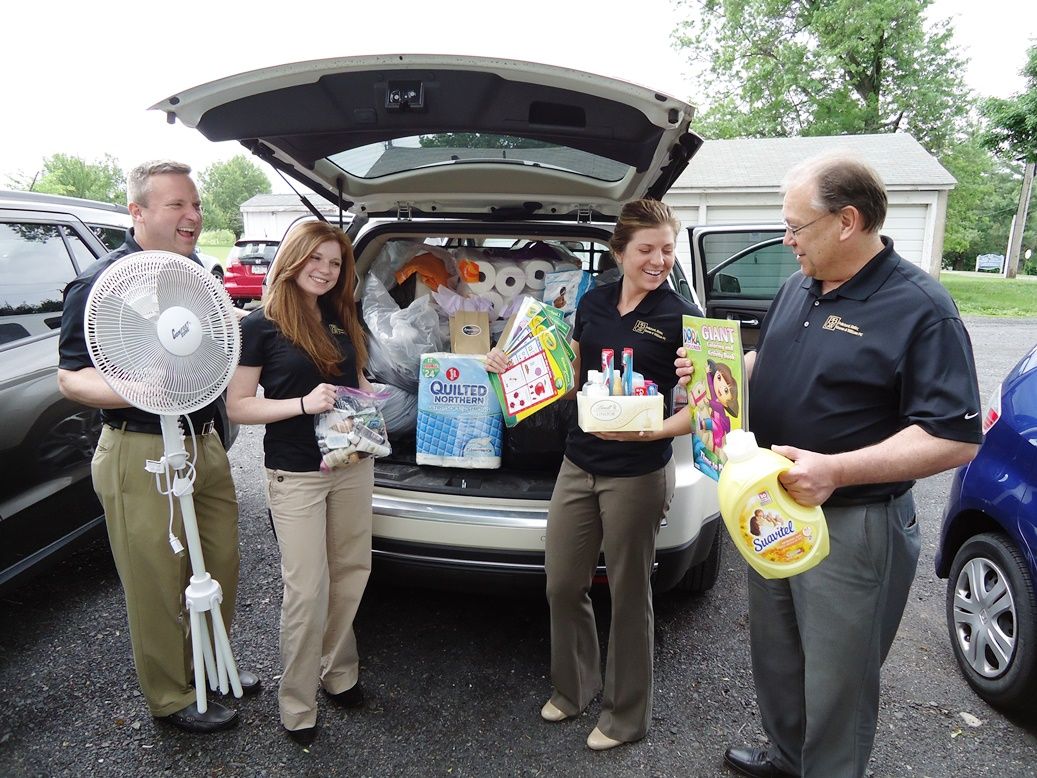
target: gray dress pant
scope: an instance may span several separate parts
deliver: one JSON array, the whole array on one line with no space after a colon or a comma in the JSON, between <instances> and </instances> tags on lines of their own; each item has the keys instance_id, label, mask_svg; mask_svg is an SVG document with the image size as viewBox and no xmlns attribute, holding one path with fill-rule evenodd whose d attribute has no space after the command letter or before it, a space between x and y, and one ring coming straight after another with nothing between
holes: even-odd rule
<instances>
[{"instance_id":1,"label":"gray dress pant","mask_svg":"<svg viewBox=\"0 0 1037 778\"><path fill-rule=\"evenodd\" d=\"M675 469L672 459L665 467L644 475L626 477L598 476L584 471L565 458L550 503L546 541L547 592L551 616L551 672L554 691L551 702L570 717L579 714L602 687L599 646L590 590L600 551L604 550L612 608L602 707L597 726L607 736L626 743L643 738L650 726L652 706L654 623L650 578L655 552L655 537L673 494Z\"/></svg>"},{"instance_id":2,"label":"gray dress pant","mask_svg":"<svg viewBox=\"0 0 1037 778\"><path fill-rule=\"evenodd\" d=\"M752 664L763 727L771 740L770 759L782 769L807 778L857 778L864 776L874 740L879 702L879 672L899 625L915 573L920 550L920 539L911 492L897 498L863 506L825 508L831 543L830 555L816 567L792 578L767 580L749 568L748 585Z\"/></svg>"}]
</instances>

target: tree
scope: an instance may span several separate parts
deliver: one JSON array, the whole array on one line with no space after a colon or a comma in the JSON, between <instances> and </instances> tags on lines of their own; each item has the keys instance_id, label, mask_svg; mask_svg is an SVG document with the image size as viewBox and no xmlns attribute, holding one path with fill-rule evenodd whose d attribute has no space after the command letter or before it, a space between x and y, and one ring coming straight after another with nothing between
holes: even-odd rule
<instances>
[{"instance_id":1,"label":"tree","mask_svg":"<svg viewBox=\"0 0 1037 778\"><path fill-rule=\"evenodd\" d=\"M107 154L101 159L91 163L77 156L58 153L44 159L42 174L30 187L33 191L90 199L105 202L125 204L126 200L126 185L125 176L116 159Z\"/></svg>"},{"instance_id":2,"label":"tree","mask_svg":"<svg viewBox=\"0 0 1037 778\"><path fill-rule=\"evenodd\" d=\"M924 14L930 0L677 0L689 12L674 39L704 71L707 110L699 127L712 137L764 137L909 132L930 151L938 154L951 145L969 108L969 94L963 82L963 62L953 47L950 20L937 21L927 30Z\"/></svg>"},{"instance_id":3,"label":"tree","mask_svg":"<svg viewBox=\"0 0 1037 778\"><path fill-rule=\"evenodd\" d=\"M977 255L1004 252L1004 235L1015 209L1015 194L1018 187L1016 174L1012 167L997 159L983 146L979 129L975 127L969 136L950 150L941 158L941 162L958 182L948 197L943 259L945 269L970 270Z\"/></svg>"},{"instance_id":4,"label":"tree","mask_svg":"<svg viewBox=\"0 0 1037 778\"><path fill-rule=\"evenodd\" d=\"M500 135L481 133L439 133L441 134L419 136L419 143L421 147L435 147L485 149L544 148L553 145L546 142L514 136Z\"/></svg>"},{"instance_id":5,"label":"tree","mask_svg":"<svg viewBox=\"0 0 1037 778\"><path fill-rule=\"evenodd\" d=\"M236 238L240 238L243 231L243 222L240 210L241 204L257 194L269 194L271 190L270 181L260 168L243 155L237 155L229 160L212 164L199 174L205 228L209 230L226 229L232 231Z\"/></svg>"},{"instance_id":6,"label":"tree","mask_svg":"<svg viewBox=\"0 0 1037 778\"><path fill-rule=\"evenodd\" d=\"M1015 277L1019 261L1019 257L1037 160L1037 46L1032 46L1028 51L1027 63L1021 71L1027 82L1027 90L1011 99L990 98L981 105L981 111L990 124L982 140L985 146L1003 159L1021 161L1024 165L1023 183L1021 188L1015 224L1007 259L1007 277Z\"/></svg>"}]
</instances>

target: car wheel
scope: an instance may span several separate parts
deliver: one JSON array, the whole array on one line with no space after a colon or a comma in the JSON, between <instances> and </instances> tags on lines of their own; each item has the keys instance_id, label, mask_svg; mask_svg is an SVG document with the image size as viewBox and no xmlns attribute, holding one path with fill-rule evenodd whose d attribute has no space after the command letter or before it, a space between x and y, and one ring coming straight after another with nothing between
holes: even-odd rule
<instances>
[{"instance_id":1,"label":"car wheel","mask_svg":"<svg viewBox=\"0 0 1037 778\"><path fill-rule=\"evenodd\" d=\"M244 298L233 298L233 303L235 307L240 308L244 308L248 300Z\"/></svg>"},{"instance_id":2,"label":"car wheel","mask_svg":"<svg viewBox=\"0 0 1037 778\"><path fill-rule=\"evenodd\" d=\"M703 561L690 567L674 587L672 591L690 595L698 595L710 590L715 584L719 576L721 553L722 531L716 531L707 556Z\"/></svg>"},{"instance_id":3,"label":"car wheel","mask_svg":"<svg viewBox=\"0 0 1037 778\"><path fill-rule=\"evenodd\" d=\"M224 280L224 272L222 268L217 266L213 268L212 273L217 280L222 284Z\"/></svg>"},{"instance_id":4,"label":"car wheel","mask_svg":"<svg viewBox=\"0 0 1037 778\"><path fill-rule=\"evenodd\" d=\"M1002 534L986 533L970 538L956 554L949 576L946 600L946 612L949 634L955 656L967 681L977 694L992 705L1004 708L1014 708L1031 704L1037 689L1037 609L1033 581L1023 555Z\"/></svg>"}]
</instances>

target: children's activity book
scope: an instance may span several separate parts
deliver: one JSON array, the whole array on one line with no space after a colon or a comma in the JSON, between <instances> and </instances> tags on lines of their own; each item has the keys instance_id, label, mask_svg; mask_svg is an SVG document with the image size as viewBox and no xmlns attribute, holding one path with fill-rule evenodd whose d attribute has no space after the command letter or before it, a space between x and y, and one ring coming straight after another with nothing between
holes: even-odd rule
<instances>
[{"instance_id":1,"label":"children's activity book","mask_svg":"<svg viewBox=\"0 0 1037 778\"><path fill-rule=\"evenodd\" d=\"M509 428L563 396L573 388L576 378L573 368L574 353L569 344L571 326L564 320L562 311L526 295L511 320L497 346L508 357L508 368L500 374L490 373L489 378L500 403L505 423Z\"/></svg>"},{"instance_id":2,"label":"children's activity book","mask_svg":"<svg viewBox=\"0 0 1037 778\"><path fill-rule=\"evenodd\" d=\"M694 371L688 389L688 408L692 416L692 429L695 467L717 481L726 459L722 450L727 435L734 429L747 429L747 385L744 379L743 356L739 325L737 321L683 316L683 340L687 355L694 365Z\"/></svg>"}]
</instances>

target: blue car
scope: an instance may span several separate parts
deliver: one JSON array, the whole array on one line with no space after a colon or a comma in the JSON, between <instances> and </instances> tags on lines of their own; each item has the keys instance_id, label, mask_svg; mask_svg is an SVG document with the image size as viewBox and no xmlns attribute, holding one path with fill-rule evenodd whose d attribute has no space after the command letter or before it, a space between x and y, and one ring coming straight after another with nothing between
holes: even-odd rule
<instances>
[{"instance_id":1,"label":"blue car","mask_svg":"<svg viewBox=\"0 0 1037 778\"><path fill-rule=\"evenodd\" d=\"M935 564L937 575L947 579L946 614L952 648L966 680L981 697L994 706L1010 710L1032 705L1037 693L1037 600L1034 583L1037 578L1037 345L1016 365L993 394L984 419L985 439L974 461L956 471L944 518Z\"/></svg>"}]
</instances>

